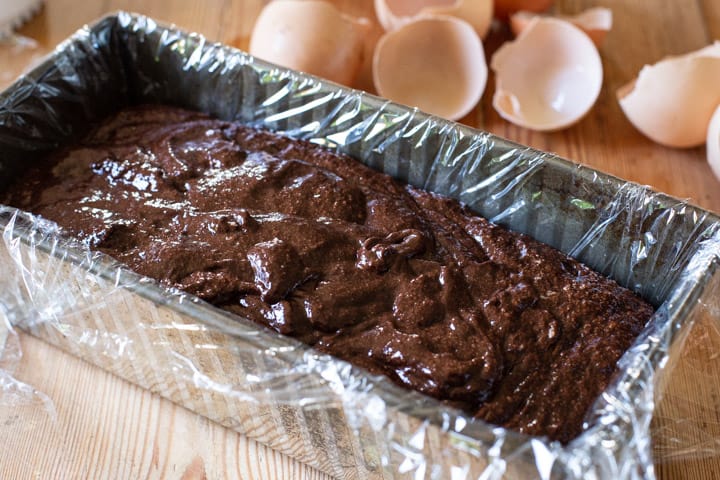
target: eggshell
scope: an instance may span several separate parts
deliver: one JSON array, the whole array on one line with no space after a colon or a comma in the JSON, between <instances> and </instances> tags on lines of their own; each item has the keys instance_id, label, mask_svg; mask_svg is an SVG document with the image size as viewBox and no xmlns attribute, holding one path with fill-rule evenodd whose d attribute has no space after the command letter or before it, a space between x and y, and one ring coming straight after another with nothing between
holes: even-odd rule
<instances>
[{"instance_id":1,"label":"eggshell","mask_svg":"<svg viewBox=\"0 0 720 480\"><path fill-rule=\"evenodd\" d=\"M564 16L560 15L556 17L563 20L567 20L585 32L598 47L601 45L608 32L612 27L612 12L609 8L595 7L584 11L579 14L572 16ZM533 18L537 17L539 14L527 11L520 11L510 16L510 25L513 32L516 36L520 34Z\"/></svg>"},{"instance_id":2,"label":"eggshell","mask_svg":"<svg viewBox=\"0 0 720 480\"><path fill-rule=\"evenodd\" d=\"M642 68L637 78L617 91L617 95L621 108L634 126L652 140L666 146L683 148L702 145L706 140L708 125L715 108L720 102L720 40L711 45L697 51L680 56L667 58L653 65L647 65Z\"/></svg>"},{"instance_id":3,"label":"eggshell","mask_svg":"<svg viewBox=\"0 0 720 480\"><path fill-rule=\"evenodd\" d=\"M387 31L392 31L409 22L424 17L442 15L450 15L466 21L473 27L480 37L484 38L488 31L493 17L493 0L375 0L375 10L379 21Z\"/></svg>"},{"instance_id":4,"label":"eggshell","mask_svg":"<svg viewBox=\"0 0 720 480\"><path fill-rule=\"evenodd\" d=\"M469 113L482 96L487 80L487 68L482 43L474 29L466 22L450 16L433 16L416 20L384 35L379 41L374 54L373 69L375 86L379 94L388 98L449 119L457 119Z\"/></svg>"},{"instance_id":5,"label":"eggshell","mask_svg":"<svg viewBox=\"0 0 720 480\"><path fill-rule=\"evenodd\" d=\"M375 91L372 71L373 55L377 44L379 40L385 32L381 25L376 21L372 21L364 37L363 46L363 59L357 76L353 85L356 88L371 92Z\"/></svg>"},{"instance_id":6,"label":"eggshell","mask_svg":"<svg viewBox=\"0 0 720 480\"><path fill-rule=\"evenodd\" d=\"M369 28L369 23L363 19L358 20L343 14L333 5L321 0L277 0L268 4L259 15L252 33L249 50L251 54L261 59L287 67L323 77L342 84L351 85L356 77L362 63L365 34Z\"/></svg>"},{"instance_id":7,"label":"eggshell","mask_svg":"<svg viewBox=\"0 0 720 480\"><path fill-rule=\"evenodd\" d=\"M533 12L543 12L549 9L553 5L553 0L494 0L494 6L495 16L500 19L503 20L507 19L510 15L521 10Z\"/></svg>"},{"instance_id":8,"label":"eggshell","mask_svg":"<svg viewBox=\"0 0 720 480\"><path fill-rule=\"evenodd\" d=\"M496 75L496 89L493 99L493 106L502 117L515 124L535 130L546 131L561 129L575 123L587 113L597 100L602 84L602 65L597 49L588 36L569 22L549 17L538 17L533 20L515 41L506 43L498 49L491 61L491 67Z\"/></svg>"},{"instance_id":9,"label":"eggshell","mask_svg":"<svg viewBox=\"0 0 720 480\"><path fill-rule=\"evenodd\" d=\"M708 127L706 143L707 155L707 160L715 176L720 180L720 105L717 106Z\"/></svg>"},{"instance_id":10,"label":"eggshell","mask_svg":"<svg viewBox=\"0 0 720 480\"><path fill-rule=\"evenodd\" d=\"M22 25L38 12L42 5L42 0L0 0L0 38L4 39L12 34L13 29Z\"/></svg>"}]
</instances>

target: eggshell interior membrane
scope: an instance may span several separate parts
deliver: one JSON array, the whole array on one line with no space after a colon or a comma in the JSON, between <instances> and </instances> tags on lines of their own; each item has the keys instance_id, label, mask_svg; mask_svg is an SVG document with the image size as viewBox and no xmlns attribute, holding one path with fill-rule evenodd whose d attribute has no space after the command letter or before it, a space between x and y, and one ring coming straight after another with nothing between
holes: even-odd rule
<instances>
[{"instance_id":1,"label":"eggshell interior membrane","mask_svg":"<svg viewBox=\"0 0 720 480\"><path fill-rule=\"evenodd\" d=\"M711 45L685 55L667 58L653 65L647 65L642 68L637 78L617 91L618 100L623 111L634 126L652 140L666 146L682 148L702 145L706 140L708 125L715 109L720 102L720 40Z\"/></svg>"},{"instance_id":2,"label":"eggshell interior membrane","mask_svg":"<svg viewBox=\"0 0 720 480\"><path fill-rule=\"evenodd\" d=\"M344 15L333 4L320 0L277 0L268 4L262 11L257 20L251 37L249 50L251 54L261 59L287 67L323 77L342 84L351 85L358 73L362 62L365 35L369 28L369 23L363 19L357 19Z\"/></svg>"},{"instance_id":3,"label":"eggshell interior membrane","mask_svg":"<svg viewBox=\"0 0 720 480\"><path fill-rule=\"evenodd\" d=\"M375 0L375 10L379 21L387 31L392 31L407 23L420 18L441 15L450 15L466 21L473 27L481 38L486 35L492 22L493 12L493 0Z\"/></svg>"},{"instance_id":4,"label":"eggshell interior membrane","mask_svg":"<svg viewBox=\"0 0 720 480\"><path fill-rule=\"evenodd\" d=\"M720 180L720 105L718 105L714 112L708 127L706 140L707 160L715 176Z\"/></svg>"},{"instance_id":5,"label":"eggshell interior membrane","mask_svg":"<svg viewBox=\"0 0 720 480\"><path fill-rule=\"evenodd\" d=\"M612 27L612 10L602 7L595 7L584 11L579 14L572 16L557 15L555 18L569 21L585 32L598 47L602 44L608 32ZM516 36L520 34L535 17L540 15L537 13L526 11L519 11L510 16L510 25L513 32Z\"/></svg>"},{"instance_id":6,"label":"eggshell interior membrane","mask_svg":"<svg viewBox=\"0 0 720 480\"><path fill-rule=\"evenodd\" d=\"M373 69L375 86L379 94L395 101L450 119L457 119L469 113L482 96L487 80L487 70L482 43L475 31L467 22L448 16L434 16L417 20L383 36L378 43L374 55Z\"/></svg>"},{"instance_id":7,"label":"eggshell interior membrane","mask_svg":"<svg viewBox=\"0 0 720 480\"><path fill-rule=\"evenodd\" d=\"M548 17L534 19L515 41L506 43L496 52L491 61L491 67L496 74L496 90L493 100L493 106L504 119L521 126L540 131L558 130L575 123L586 114L598 98L602 84L602 65L598 51L588 36L569 22Z\"/></svg>"}]
</instances>

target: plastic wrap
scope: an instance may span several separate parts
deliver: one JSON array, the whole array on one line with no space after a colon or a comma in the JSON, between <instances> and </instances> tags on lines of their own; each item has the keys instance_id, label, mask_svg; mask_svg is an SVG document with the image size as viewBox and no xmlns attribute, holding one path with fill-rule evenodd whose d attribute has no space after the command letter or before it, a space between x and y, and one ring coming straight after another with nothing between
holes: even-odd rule
<instances>
[{"instance_id":1,"label":"plastic wrap","mask_svg":"<svg viewBox=\"0 0 720 480\"><path fill-rule=\"evenodd\" d=\"M177 291L169 290L62 236L54 224L9 207L0 207L1 245L0 312L11 324L211 419L340 478L654 478L650 425L664 371L698 315L717 315L719 276L715 274L720 250L720 224L714 215L653 191L508 141L311 77L260 62L239 51L157 24L145 17L120 12L82 30L61 45L47 60L0 95L0 187L28 164L54 148L82 135L95 121L124 106L145 101L172 104L275 130L350 154L366 164L415 185L460 199L486 218L557 247L646 297L659 309L620 363L620 372L588 413L585 432L566 446L495 427L302 345ZM664 426L663 438L678 438L679 423Z\"/></svg>"}]
</instances>

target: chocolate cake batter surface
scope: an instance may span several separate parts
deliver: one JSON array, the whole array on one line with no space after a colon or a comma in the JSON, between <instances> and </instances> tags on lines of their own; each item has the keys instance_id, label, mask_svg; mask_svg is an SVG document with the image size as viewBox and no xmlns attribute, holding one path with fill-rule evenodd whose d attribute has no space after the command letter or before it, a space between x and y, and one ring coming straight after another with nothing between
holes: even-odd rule
<instances>
[{"instance_id":1,"label":"chocolate cake batter surface","mask_svg":"<svg viewBox=\"0 0 720 480\"><path fill-rule=\"evenodd\" d=\"M471 213L456 201L404 185L349 158L308 143L170 107L146 106L128 109L107 120L79 144L56 153L15 183L6 194L3 202L49 218L92 248L109 254L137 272L196 295L209 302L376 373L383 373L395 382L437 398L497 425L566 442L581 432L583 416L616 370L616 363L652 314L652 308L632 293L559 252L528 237L509 232Z\"/></svg>"}]
</instances>

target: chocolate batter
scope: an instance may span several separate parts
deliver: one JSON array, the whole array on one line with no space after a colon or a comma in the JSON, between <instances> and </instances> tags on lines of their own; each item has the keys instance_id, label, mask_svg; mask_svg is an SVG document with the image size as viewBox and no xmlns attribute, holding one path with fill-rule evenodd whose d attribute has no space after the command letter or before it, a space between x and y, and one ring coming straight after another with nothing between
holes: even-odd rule
<instances>
[{"instance_id":1,"label":"chocolate batter","mask_svg":"<svg viewBox=\"0 0 720 480\"><path fill-rule=\"evenodd\" d=\"M383 373L395 382L448 402L496 425L567 442L581 431L583 416L614 374L616 363L652 314L652 308L631 292L546 245L495 226L451 200L397 182L349 158L310 144L174 108L150 106L124 110L104 123L77 146L57 152L17 182L6 195L5 202L51 219L92 248L113 256L137 272L184 291L376 373Z\"/></svg>"}]
</instances>

